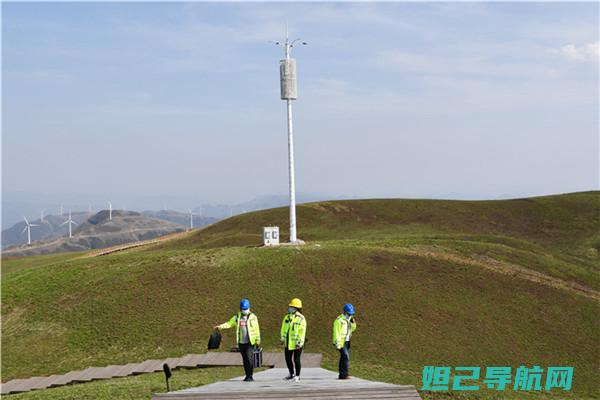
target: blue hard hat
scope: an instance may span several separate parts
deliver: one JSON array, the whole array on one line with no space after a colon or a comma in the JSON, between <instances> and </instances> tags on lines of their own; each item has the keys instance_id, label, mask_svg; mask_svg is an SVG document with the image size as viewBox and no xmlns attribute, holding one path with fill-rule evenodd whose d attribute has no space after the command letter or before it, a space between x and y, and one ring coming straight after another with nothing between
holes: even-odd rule
<instances>
[{"instance_id":1,"label":"blue hard hat","mask_svg":"<svg viewBox=\"0 0 600 400\"><path fill-rule=\"evenodd\" d=\"M351 315L355 314L355 311L353 305L349 303L348 303L346 304L345 304L343 309L345 313Z\"/></svg>"},{"instance_id":2,"label":"blue hard hat","mask_svg":"<svg viewBox=\"0 0 600 400\"><path fill-rule=\"evenodd\" d=\"M250 308L250 303L248 299L242 299L240 302L240 310L246 310Z\"/></svg>"}]
</instances>

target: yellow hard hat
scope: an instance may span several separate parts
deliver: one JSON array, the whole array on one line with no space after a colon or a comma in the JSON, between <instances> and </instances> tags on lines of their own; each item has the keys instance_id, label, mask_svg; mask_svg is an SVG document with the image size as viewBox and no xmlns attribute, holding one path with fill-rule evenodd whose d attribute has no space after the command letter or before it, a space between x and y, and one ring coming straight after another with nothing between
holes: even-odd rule
<instances>
[{"instance_id":1,"label":"yellow hard hat","mask_svg":"<svg viewBox=\"0 0 600 400\"><path fill-rule=\"evenodd\" d=\"M289 304L290 307L301 308L302 308L302 301L300 299L296 298L295 298L291 300Z\"/></svg>"}]
</instances>

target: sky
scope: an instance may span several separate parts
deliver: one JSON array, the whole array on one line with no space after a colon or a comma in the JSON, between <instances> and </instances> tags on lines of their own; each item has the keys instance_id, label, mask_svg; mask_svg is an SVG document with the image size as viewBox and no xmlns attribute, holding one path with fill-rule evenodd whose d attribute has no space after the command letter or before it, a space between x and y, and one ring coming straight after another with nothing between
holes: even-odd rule
<instances>
[{"instance_id":1,"label":"sky","mask_svg":"<svg viewBox=\"0 0 600 400\"><path fill-rule=\"evenodd\" d=\"M2 71L3 77L2 190L5 197L13 193L79 193L118 198L137 196L188 196L204 201L238 202L262 195L288 193L286 103L279 99L279 62L283 49L269 41L283 39L287 20L291 38L301 37L309 45L296 48L299 96L294 103L294 124L297 191L327 196L390 197L503 198L599 189L598 3L14 3L2 2Z\"/></svg>"}]
</instances>

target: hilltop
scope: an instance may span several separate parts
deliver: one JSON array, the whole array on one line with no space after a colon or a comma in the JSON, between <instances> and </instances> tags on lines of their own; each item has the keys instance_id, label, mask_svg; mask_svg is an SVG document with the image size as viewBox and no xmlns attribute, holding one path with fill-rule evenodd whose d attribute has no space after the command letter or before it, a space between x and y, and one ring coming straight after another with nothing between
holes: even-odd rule
<instances>
[{"instance_id":1,"label":"hilltop","mask_svg":"<svg viewBox=\"0 0 600 400\"><path fill-rule=\"evenodd\" d=\"M168 210L152 211L148 210L141 213L143 215L151 218L163 220L171 222L188 227L190 226L190 216L188 213L184 213L172 210ZM213 223L218 221L220 219L213 217L199 215L196 213L193 217L193 227L195 228L205 226Z\"/></svg>"},{"instance_id":2,"label":"hilltop","mask_svg":"<svg viewBox=\"0 0 600 400\"><path fill-rule=\"evenodd\" d=\"M553 196L502 201L383 200L355 200L312 203L298 206L298 235L308 243L301 247L260 248L262 225L279 225L286 236L288 209L281 208L238 215L172 241L95 258L81 258L69 254L4 260L2 285L3 345L2 380L44 374L58 373L94 365L116 364L204 351L211 326L231 316L240 297L249 297L260 320L265 350L278 350L278 328L290 297L302 297L308 325L307 351L324 353L324 365L335 369L338 358L330 343L331 324L344 302L352 301L357 309L358 330L353 339L352 374L366 378L419 385L423 365L575 366L573 398L594 398L600 391L597 378L600 306L600 191ZM541 392L533 398L564 398L563 393L549 394ZM226 332L224 349L232 343L232 332ZM470 397L493 398L490 393L476 392ZM523 398L509 391L505 398ZM448 397L443 392L432 397Z\"/></svg>"}]
</instances>

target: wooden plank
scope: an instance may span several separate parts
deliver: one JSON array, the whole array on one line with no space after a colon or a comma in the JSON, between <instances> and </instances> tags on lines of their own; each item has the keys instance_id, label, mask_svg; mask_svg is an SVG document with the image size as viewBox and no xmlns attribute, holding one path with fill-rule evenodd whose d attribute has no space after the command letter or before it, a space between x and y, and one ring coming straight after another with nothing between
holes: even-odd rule
<instances>
[{"instance_id":1,"label":"wooden plank","mask_svg":"<svg viewBox=\"0 0 600 400\"><path fill-rule=\"evenodd\" d=\"M99 371L103 369L103 367L89 367L80 374L78 376L74 377L72 381L75 382L87 382L93 380L95 375L97 375Z\"/></svg>"},{"instance_id":2,"label":"wooden plank","mask_svg":"<svg viewBox=\"0 0 600 400\"><path fill-rule=\"evenodd\" d=\"M172 358L168 358L164 360L164 363L167 363L171 369L173 369L177 368L181 359L180 357L176 357Z\"/></svg>"},{"instance_id":3,"label":"wooden plank","mask_svg":"<svg viewBox=\"0 0 600 400\"><path fill-rule=\"evenodd\" d=\"M104 371L103 375L107 377L108 378L118 377L121 375L116 375L123 369L123 365L110 365L106 367L104 367Z\"/></svg>"},{"instance_id":4,"label":"wooden plank","mask_svg":"<svg viewBox=\"0 0 600 400\"><path fill-rule=\"evenodd\" d=\"M96 371L92 378L93 380L108 379L113 377L113 373L118 369L118 366L112 365L104 367L102 367Z\"/></svg>"},{"instance_id":5,"label":"wooden plank","mask_svg":"<svg viewBox=\"0 0 600 400\"><path fill-rule=\"evenodd\" d=\"M59 378L63 376L61 375L52 375L50 376L45 378L31 385L30 389L33 390L39 389L48 388L52 382L56 381Z\"/></svg>"},{"instance_id":6,"label":"wooden plank","mask_svg":"<svg viewBox=\"0 0 600 400\"><path fill-rule=\"evenodd\" d=\"M7 394L11 393L13 389L17 387L23 382L27 380L28 379L15 379L4 383L2 383L1 387L0 394Z\"/></svg>"},{"instance_id":7,"label":"wooden plank","mask_svg":"<svg viewBox=\"0 0 600 400\"><path fill-rule=\"evenodd\" d=\"M114 372L113 373L113 377L122 377L126 376L131 375L136 368L138 368L141 363L130 363L123 366L119 369Z\"/></svg>"},{"instance_id":8,"label":"wooden plank","mask_svg":"<svg viewBox=\"0 0 600 400\"><path fill-rule=\"evenodd\" d=\"M184 356L183 356L180 360L178 367L193 367L196 365L192 365L189 363L189 359L190 361L194 355L192 354L188 354Z\"/></svg>"},{"instance_id":9,"label":"wooden plank","mask_svg":"<svg viewBox=\"0 0 600 400\"><path fill-rule=\"evenodd\" d=\"M12 389L11 387L11 393L17 393L30 391L32 387L33 387L41 381L45 380L48 377L31 377L33 378L26 379L21 382L13 387Z\"/></svg>"},{"instance_id":10,"label":"wooden plank","mask_svg":"<svg viewBox=\"0 0 600 400\"><path fill-rule=\"evenodd\" d=\"M242 365L242 361L241 354L237 352L212 352L207 354L201 359L202 365L213 366L235 366Z\"/></svg>"},{"instance_id":11,"label":"wooden plank","mask_svg":"<svg viewBox=\"0 0 600 400\"><path fill-rule=\"evenodd\" d=\"M84 371L82 370L78 370L80 371L72 371L59 377L50 384L49 387L63 386L71 382L76 378L81 375Z\"/></svg>"},{"instance_id":12,"label":"wooden plank","mask_svg":"<svg viewBox=\"0 0 600 400\"><path fill-rule=\"evenodd\" d=\"M132 371L132 374L135 375L144 373L148 373L162 371L162 368L164 361L163 359L154 359L152 360L147 360L142 363L136 368Z\"/></svg>"}]
</instances>

